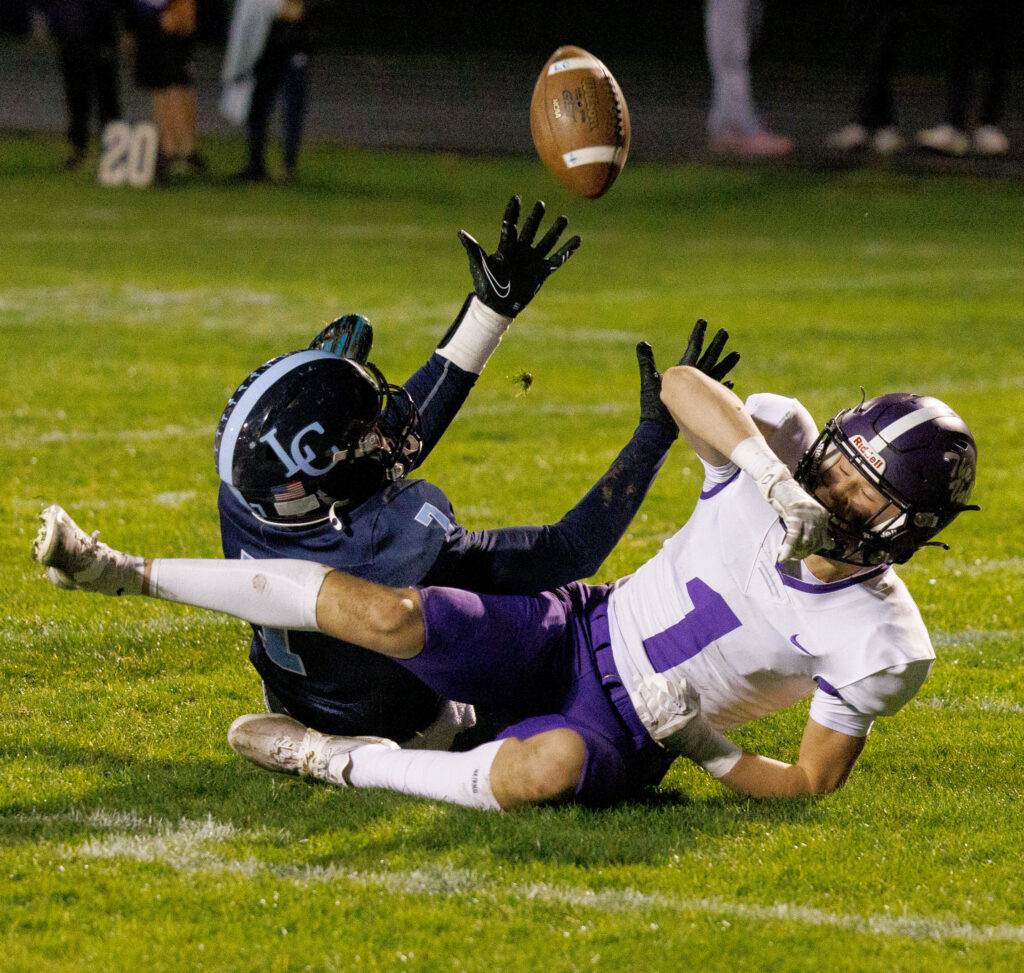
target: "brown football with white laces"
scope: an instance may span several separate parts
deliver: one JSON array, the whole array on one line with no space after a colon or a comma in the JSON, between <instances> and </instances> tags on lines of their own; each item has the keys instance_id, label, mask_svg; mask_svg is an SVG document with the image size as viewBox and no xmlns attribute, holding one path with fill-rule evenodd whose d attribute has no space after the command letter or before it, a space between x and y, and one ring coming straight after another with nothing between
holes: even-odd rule
<instances>
[{"instance_id":1,"label":"brown football with white laces","mask_svg":"<svg viewBox=\"0 0 1024 973\"><path fill-rule=\"evenodd\" d=\"M608 68L596 57L578 46L564 46L557 49L541 70L532 96L530 118L533 141L542 161L572 193L590 199L598 198L611 187L625 163L630 143L630 122L628 109L620 87Z\"/></svg>"}]
</instances>

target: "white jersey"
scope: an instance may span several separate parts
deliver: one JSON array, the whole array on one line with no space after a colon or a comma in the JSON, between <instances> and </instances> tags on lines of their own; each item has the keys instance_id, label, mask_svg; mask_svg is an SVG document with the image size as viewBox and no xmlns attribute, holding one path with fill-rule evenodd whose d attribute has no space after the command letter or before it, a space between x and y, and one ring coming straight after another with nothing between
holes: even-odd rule
<instances>
[{"instance_id":1,"label":"white jersey","mask_svg":"<svg viewBox=\"0 0 1024 973\"><path fill-rule=\"evenodd\" d=\"M894 713L916 692L931 668L934 652L918 610L907 589L891 567L875 567L833 584L817 581L799 561L777 566L775 558L785 533L778 517L750 477L731 465L709 469L693 515L652 560L614 586L608 607L613 656L626 689L654 672L685 678L700 694L703 713L717 730L730 729L787 707L814 693L810 715L821 725L854 736L866 736L874 717ZM818 433L810 415L796 400L757 394L746 405L774 450L791 469Z\"/></svg>"}]
</instances>

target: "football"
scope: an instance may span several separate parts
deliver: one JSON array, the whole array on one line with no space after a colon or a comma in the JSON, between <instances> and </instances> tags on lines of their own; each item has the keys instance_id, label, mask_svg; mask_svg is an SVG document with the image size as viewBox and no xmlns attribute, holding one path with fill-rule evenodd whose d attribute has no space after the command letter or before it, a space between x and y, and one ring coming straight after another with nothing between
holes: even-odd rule
<instances>
[{"instance_id":1,"label":"football","mask_svg":"<svg viewBox=\"0 0 1024 973\"><path fill-rule=\"evenodd\" d=\"M557 49L543 67L534 89L530 113L531 131L535 147L543 163L574 194L590 199L598 198L611 187L625 163L630 143L630 120L627 106L619 85L607 67L596 57L579 47L564 46Z\"/></svg>"}]
</instances>

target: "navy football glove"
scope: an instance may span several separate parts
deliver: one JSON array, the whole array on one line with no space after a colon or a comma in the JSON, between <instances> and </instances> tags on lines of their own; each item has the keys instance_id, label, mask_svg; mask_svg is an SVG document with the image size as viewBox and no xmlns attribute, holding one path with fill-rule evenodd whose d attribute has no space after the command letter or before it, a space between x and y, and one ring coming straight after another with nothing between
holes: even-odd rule
<instances>
[{"instance_id":1,"label":"navy football glove","mask_svg":"<svg viewBox=\"0 0 1024 973\"><path fill-rule=\"evenodd\" d=\"M728 388L733 388L732 381L722 381L740 359L740 355L732 351L720 361L718 360L728 338L728 332L723 329L718 330L705 351L701 354L707 323L704 319L698 319L690 337L687 348L678 364L692 366L716 381L722 382Z\"/></svg>"},{"instance_id":2,"label":"navy football glove","mask_svg":"<svg viewBox=\"0 0 1024 973\"><path fill-rule=\"evenodd\" d=\"M719 362L719 358L729 335L723 328L718 331L706 350L702 351L707 322L700 318L692 330L686 350L677 364L693 366L720 383L739 360L739 353L731 352ZM656 367L650 343L643 341L635 345L640 372L641 383L640 402L641 406L640 419L651 419L677 430L676 423L660 398L662 376ZM723 381L728 388L734 387L732 381Z\"/></svg>"},{"instance_id":3,"label":"navy football glove","mask_svg":"<svg viewBox=\"0 0 1024 973\"><path fill-rule=\"evenodd\" d=\"M520 213L521 199L516 195L511 198L505 209L497 251L488 255L476 240L463 229L458 232L458 238L467 252L476 295L483 304L501 315L514 318L530 301L550 274L567 261L579 246L581 241L578 235L571 238L553 254L548 255L569 221L563 215L557 218L540 241L533 247L533 240L545 211L545 204L538 200L519 232L517 225Z\"/></svg>"},{"instance_id":4,"label":"navy football glove","mask_svg":"<svg viewBox=\"0 0 1024 973\"><path fill-rule=\"evenodd\" d=\"M655 364L652 347L647 341L641 341L636 346L636 353L640 371L640 420L653 420L671 428L678 434L678 428L671 414L660 399L662 376Z\"/></svg>"}]
</instances>

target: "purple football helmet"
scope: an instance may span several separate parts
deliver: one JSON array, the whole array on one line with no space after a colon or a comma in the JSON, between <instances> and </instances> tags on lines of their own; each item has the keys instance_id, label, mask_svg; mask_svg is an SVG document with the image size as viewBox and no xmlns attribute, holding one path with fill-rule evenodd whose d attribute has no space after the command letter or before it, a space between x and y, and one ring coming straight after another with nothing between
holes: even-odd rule
<instances>
[{"instance_id":1,"label":"purple football helmet","mask_svg":"<svg viewBox=\"0 0 1024 973\"><path fill-rule=\"evenodd\" d=\"M968 427L956 412L937 398L907 393L894 393L873 398L832 418L802 459L794 475L803 487L813 495L822 475L841 455L899 511L894 517L890 507L882 520L882 510L867 523L853 524L833 512L829 527L835 546L817 552L831 559L862 565L906 562L921 546L946 546L930 540L962 511L980 509L967 503L974 485L977 454L976 444Z\"/></svg>"}]
</instances>

